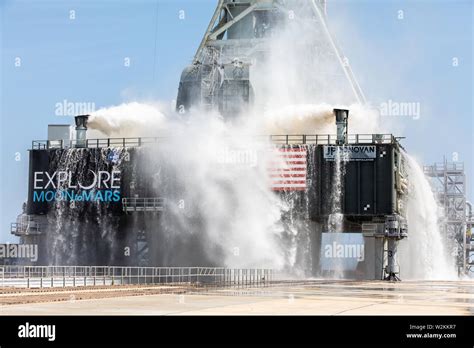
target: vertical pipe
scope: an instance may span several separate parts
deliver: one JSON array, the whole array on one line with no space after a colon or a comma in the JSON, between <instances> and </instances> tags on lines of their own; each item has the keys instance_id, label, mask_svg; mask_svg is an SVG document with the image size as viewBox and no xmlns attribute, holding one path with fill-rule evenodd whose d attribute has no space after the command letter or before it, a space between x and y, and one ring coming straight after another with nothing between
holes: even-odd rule
<instances>
[{"instance_id":1,"label":"vertical pipe","mask_svg":"<svg viewBox=\"0 0 474 348\"><path fill-rule=\"evenodd\" d=\"M389 276L396 275L397 271L396 267L398 250L397 249L398 245L398 241L395 239L392 238L388 239L388 268Z\"/></svg>"},{"instance_id":2,"label":"vertical pipe","mask_svg":"<svg viewBox=\"0 0 474 348\"><path fill-rule=\"evenodd\" d=\"M378 183L377 177L378 173L377 168L378 161L380 157L375 161L373 163L373 177L374 175L373 182L373 189L374 187L373 196L373 214L377 214L378 207L377 204L377 181Z\"/></svg>"},{"instance_id":3,"label":"vertical pipe","mask_svg":"<svg viewBox=\"0 0 474 348\"><path fill-rule=\"evenodd\" d=\"M75 117L76 131L76 143L75 147L78 148L82 148L87 147L88 144L86 138L87 140L87 124L89 115L80 115Z\"/></svg>"}]
</instances>

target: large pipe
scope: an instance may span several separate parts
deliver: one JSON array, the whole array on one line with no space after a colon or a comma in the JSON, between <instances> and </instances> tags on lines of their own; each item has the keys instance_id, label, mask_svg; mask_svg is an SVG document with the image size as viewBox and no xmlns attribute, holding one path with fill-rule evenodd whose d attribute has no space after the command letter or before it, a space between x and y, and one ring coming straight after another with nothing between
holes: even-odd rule
<instances>
[{"instance_id":1,"label":"large pipe","mask_svg":"<svg viewBox=\"0 0 474 348\"><path fill-rule=\"evenodd\" d=\"M337 133L337 137L336 144L339 145L344 145L348 143L348 136L347 138L348 130L348 124L349 110L341 109L334 109L334 113L336 118Z\"/></svg>"},{"instance_id":2,"label":"large pipe","mask_svg":"<svg viewBox=\"0 0 474 348\"><path fill-rule=\"evenodd\" d=\"M82 148L86 147L87 126L89 115L79 115L75 117L75 121L76 127L75 126L76 134L76 143L75 147L78 148Z\"/></svg>"},{"instance_id":3,"label":"large pipe","mask_svg":"<svg viewBox=\"0 0 474 348\"><path fill-rule=\"evenodd\" d=\"M388 252L387 268L386 270L387 276L384 280L395 281L400 281L400 278L398 276L397 264L398 258L398 240L397 240L393 238L388 238L387 246Z\"/></svg>"}]
</instances>

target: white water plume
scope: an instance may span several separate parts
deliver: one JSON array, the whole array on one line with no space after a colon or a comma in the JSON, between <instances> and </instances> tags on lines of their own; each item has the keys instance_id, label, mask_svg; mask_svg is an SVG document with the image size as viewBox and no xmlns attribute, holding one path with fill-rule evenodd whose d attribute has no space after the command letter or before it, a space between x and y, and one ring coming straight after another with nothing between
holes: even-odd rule
<instances>
[{"instance_id":1,"label":"white water plume","mask_svg":"<svg viewBox=\"0 0 474 348\"><path fill-rule=\"evenodd\" d=\"M216 114L195 113L186 124L174 122L154 107L136 103L132 103L109 109L105 112L97 112L89 126L106 134L114 134L122 136L137 136L144 133L155 134L165 129L173 136L169 136L164 147L169 150L168 164L176 167L187 187L185 199L201 206L200 211L210 240L224 250L225 264L235 267L264 265L278 268L293 263L296 245L279 246L278 241L283 232L279 220L290 208L270 191L266 172L255 168L229 165L234 160L225 160L219 165L222 158L236 149L248 154L259 153L258 162L270 159L262 157L262 143L252 140L252 135L271 134L307 134L336 133L331 105L292 105L275 112L267 111L256 124L235 126L227 123ZM401 241L399 254L404 278L453 279L453 268L446 253L439 228L436 203L428 182L416 161L410 160L410 180L413 184L413 192L408 203L409 239ZM357 129L366 133L372 133L379 129L376 114L359 107L350 106L350 129ZM140 110L154 110L157 120L150 122L138 121ZM334 206L333 216L337 232L342 229L341 212ZM341 197L341 175L335 184L333 197ZM290 247L293 261L285 260L285 249ZM342 175L344 161L337 161ZM335 198L332 204L339 205ZM293 240L298 232L293 231Z\"/></svg>"},{"instance_id":2,"label":"white water plume","mask_svg":"<svg viewBox=\"0 0 474 348\"><path fill-rule=\"evenodd\" d=\"M178 205L167 206L168 217L175 227L169 232L179 234L181 238L187 238L194 234L199 234L207 241L204 246L208 259L217 264L223 264L229 267L270 267L280 269L286 264L283 248L279 241L281 212L285 210L284 204L269 188L266 164L277 160L270 150L269 144L247 136L244 130L227 124L215 113L194 114L186 125L178 124L169 125L172 136L156 147L160 155L155 158L160 166L173 173L181 192L176 198L189 210L188 217ZM167 192L171 195L168 201L173 201L174 192Z\"/></svg>"},{"instance_id":3,"label":"white water plume","mask_svg":"<svg viewBox=\"0 0 474 348\"><path fill-rule=\"evenodd\" d=\"M409 161L409 171L410 191L407 206L408 234L409 234L408 240L402 241L399 246L399 252L402 277L413 279L442 280L456 279L457 276L454 264L454 259L447 249L448 242L441 232L439 222L440 219L438 206L428 180L424 174L422 168L414 158L406 154Z\"/></svg>"},{"instance_id":4,"label":"white water plume","mask_svg":"<svg viewBox=\"0 0 474 348\"><path fill-rule=\"evenodd\" d=\"M258 130L259 129L266 134L335 134L336 130L335 119L333 111L336 108L347 109L350 111L349 116L349 129L352 134L369 134L387 132L390 126L387 123L382 126L379 120L379 114L374 110L357 104L347 105L331 105L323 103L324 104L312 104L290 105L273 109L269 108L265 111L263 115L255 115Z\"/></svg>"},{"instance_id":5,"label":"white water plume","mask_svg":"<svg viewBox=\"0 0 474 348\"><path fill-rule=\"evenodd\" d=\"M229 267L270 267L280 269L288 263L279 237L282 230L279 226L282 212L286 210L285 204L270 190L266 163L280 161L270 150L270 144L249 136L248 129L226 123L217 113L207 112L196 112L185 122L175 122L174 114L166 117L155 107L144 104L132 103L97 111L90 120L89 127L102 133L125 137L137 136L143 134L154 135L166 129L167 137L153 149L154 156L150 156L141 166L156 166L172 173L181 193L167 192L159 193L169 202L180 201L180 206L171 203L167 204L167 221L171 222L169 230L177 239L186 240L197 234L201 235L201 239L207 241L204 246L208 260L218 265L224 264ZM139 118L142 109L148 112L144 119ZM166 181L158 186L167 186Z\"/></svg>"},{"instance_id":6,"label":"white water plume","mask_svg":"<svg viewBox=\"0 0 474 348\"><path fill-rule=\"evenodd\" d=\"M324 35L324 28L315 29L313 17L290 23L271 40L267 61L253 67L251 81L256 95L254 111L244 116L239 126L228 124L215 114L196 112L185 125L175 122L176 115L166 115L155 105L131 103L96 111L90 118L89 127L109 136L120 137L155 136L166 134L168 138L161 151L168 151L165 165L172 166L185 188L183 196L184 203L196 206L209 241L208 249L211 255L216 244L223 250L223 263L233 267L269 266L278 268L295 263L295 244L283 246L278 243L285 235L279 220L289 209L288 205L271 192L266 172L261 167L241 166L239 170L229 164L232 160L219 164L220 151L239 149L259 154L258 164L267 161L261 146L271 146L250 140L252 135L319 134L336 134L333 112L334 107L349 109L349 130L351 134L394 133L393 124L381 123L377 112L357 104L333 52L323 52L319 41ZM403 265L402 272L410 277L430 279L449 278L451 274L449 263L444 257L443 244L437 222L436 205L427 181L418 165L413 163L410 178L414 184L413 194L408 205L409 223L409 239L400 242L400 258ZM181 219L179 210L171 211L182 226L182 234L194 229L185 218ZM335 206L333 213L337 230L342 230L342 215ZM298 220L290 228L290 240L296 240ZM290 262L285 258L285 248L291 251ZM335 188L335 194L342 193Z\"/></svg>"},{"instance_id":7,"label":"white water plume","mask_svg":"<svg viewBox=\"0 0 474 348\"><path fill-rule=\"evenodd\" d=\"M134 102L131 102L98 110L91 114L88 123L88 127L93 131L88 134L90 138L95 138L94 131L105 134L108 137L136 137L157 136L157 132L164 129L166 121L164 114L160 111L160 105Z\"/></svg>"},{"instance_id":8,"label":"white water plume","mask_svg":"<svg viewBox=\"0 0 474 348\"><path fill-rule=\"evenodd\" d=\"M344 216L342 212L343 210L343 201L345 173L345 163L344 152L338 150L335 155L334 166L334 177L331 189L331 213L328 218L328 227L330 233L337 233L339 234L344 232ZM332 276L336 279L341 279L344 277L342 260L336 258L333 265ZM336 236L336 242L341 242L338 239Z\"/></svg>"}]
</instances>

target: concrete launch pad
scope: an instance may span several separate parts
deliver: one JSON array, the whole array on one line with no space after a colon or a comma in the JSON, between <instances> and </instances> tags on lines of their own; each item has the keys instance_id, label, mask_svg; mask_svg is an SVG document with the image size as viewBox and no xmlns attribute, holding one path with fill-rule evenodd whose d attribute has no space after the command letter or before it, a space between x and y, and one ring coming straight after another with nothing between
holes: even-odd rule
<instances>
[{"instance_id":1,"label":"concrete launch pad","mask_svg":"<svg viewBox=\"0 0 474 348\"><path fill-rule=\"evenodd\" d=\"M81 296L71 295L69 300L58 302L47 302L55 300L45 293L43 303L18 304L6 305L5 298L12 294L0 293L0 315L7 315L438 315L474 315L474 283L470 281L408 281L393 283L378 281L357 281L315 280L294 284L282 284L258 288L227 288L197 291L188 289L187 293L170 293L143 295L143 290L129 291L119 291L107 298L95 298L91 296L84 300L76 300ZM178 292L186 291L181 286ZM27 293L17 296L32 296Z\"/></svg>"}]
</instances>

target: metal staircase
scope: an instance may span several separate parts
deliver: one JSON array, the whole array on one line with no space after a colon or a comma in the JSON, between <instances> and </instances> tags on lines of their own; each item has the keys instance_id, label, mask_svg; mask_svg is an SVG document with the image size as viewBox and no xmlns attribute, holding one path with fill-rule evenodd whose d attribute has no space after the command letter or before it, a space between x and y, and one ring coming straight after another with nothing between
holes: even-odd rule
<instances>
[{"instance_id":1,"label":"metal staircase","mask_svg":"<svg viewBox=\"0 0 474 348\"><path fill-rule=\"evenodd\" d=\"M218 90L218 88L220 77L218 60L220 55L218 51L212 48L207 49L208 56L207 60L212 63L209 65L203 65L201 73L202 74L201 85L201 105L208 110L211 110L216 104L216 93Z\"/></svg>"}]
</instances>

